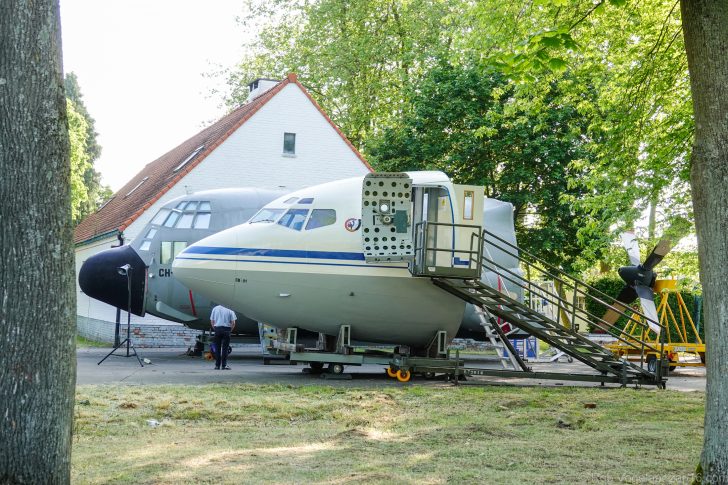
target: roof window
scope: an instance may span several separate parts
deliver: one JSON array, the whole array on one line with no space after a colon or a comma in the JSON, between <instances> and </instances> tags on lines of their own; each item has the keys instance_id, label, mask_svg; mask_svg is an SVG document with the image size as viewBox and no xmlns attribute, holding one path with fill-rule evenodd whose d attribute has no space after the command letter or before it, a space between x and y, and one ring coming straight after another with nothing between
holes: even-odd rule
<instances>
[{"instance_id":1,"label":"roof window","mask_svg":"<svg viewBox=\"0 0 728 485\"><path fill-rule=\"evenodd\" d=\"M133 188L125 195L125 198L128 197L138 189L143 183L147 181L149 177L145 177Z\"/></svg>"},{"instance_id":2,"label":"roof window","mask_svg":"<svg viewBox=\"0 0 728 485\"><path fill-rule=\"evenodd\" d=\"M205 146L204 144L199 146L186 158L177 166L173 169L173 172L176 172L183 168L186 164L196 157L196 156Z\"/></svg>"},{"instance_id":3,"label":"roof window","mask_svg":"<svg viewBox=\"0 0 728 485\"><path fill-rule=\"evenodd\" d=\"M115 197L116 196L112 196L112 197L108 199L104 202L103 201L102 205L96 210L99 211L102 209L112 201Z\"/></svg>"},{"instance_id":4,"label":"roof window","mask_svg":"<svg viewBox=\"0 0 728 485\"><path fill-rule=\"evenodd\" d=\"M312 204L314 200L313 198L303 198L298 201L298 204Z\"/></svg>"}]
</instances>

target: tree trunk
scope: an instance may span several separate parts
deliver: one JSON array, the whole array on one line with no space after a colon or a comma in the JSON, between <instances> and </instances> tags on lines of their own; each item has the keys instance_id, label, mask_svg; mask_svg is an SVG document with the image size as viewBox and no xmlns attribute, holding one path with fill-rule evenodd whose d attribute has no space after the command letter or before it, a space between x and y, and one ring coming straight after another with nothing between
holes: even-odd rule
<instances>
[{"instance_id":1,"label":"tree trunk","mask_svg":"<svg viewBox=\"0 0 728 485\"><path fill-rule=\"evenodd\" d=\"M704 446L701 458L703 483L728 483L728 300L725 296L726 276L728 269L728 6L727 0L681 0L682 22L689 68L695 121L695 138L691 161L691 184L698 242L701 281L703 288L705 319L707 381Z\"/></svg>"},{"instance_id":2,"label":"tree trunk","mask_svg":"<svg viewBox=\"0 0 728 485\"><path fill-rule=\"evenodd\" d=\"M75 295L70 200L70 169L66 111L62 75L59 8L57 0L3 0L0 4L0 357L0 483L68 483L70 479L70 456L75 380Z\"/></svg>"}]
</instances>

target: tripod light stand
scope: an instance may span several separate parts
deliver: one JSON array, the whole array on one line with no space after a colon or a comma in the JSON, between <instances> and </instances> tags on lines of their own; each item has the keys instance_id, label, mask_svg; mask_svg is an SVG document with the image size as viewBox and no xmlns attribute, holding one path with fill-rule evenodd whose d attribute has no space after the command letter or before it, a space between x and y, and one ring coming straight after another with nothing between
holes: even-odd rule
<instances>
[{"instance_id":1,"label":"tripod light stand","mask_svg":"<svg viewBox=\"0 0 728 485\"><path fill-rule=\"evenodd\" d=\"M122 347L126 344L126 355L114 355L121 357L130 357L132 352L137 359L141 367L145 367L144 366L130 339L130 326L131 304L131 278L132 268L130 264L125 264L117 269L118 273L126 277L127 285L127 334L126 339L119 343L100 361L96 364L99 365L102 363L118 349Z\"/></svg>"}]
</instances>

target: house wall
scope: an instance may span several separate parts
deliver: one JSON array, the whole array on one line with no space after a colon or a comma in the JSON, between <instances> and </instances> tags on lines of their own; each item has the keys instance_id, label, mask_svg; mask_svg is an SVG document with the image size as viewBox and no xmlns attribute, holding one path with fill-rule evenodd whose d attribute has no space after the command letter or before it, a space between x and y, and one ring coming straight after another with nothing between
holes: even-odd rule
<instances>
[{"instance_id":1,"label":"house wall","mask_svg":"<svg viewBox=\"0 0 728 485\"><path fill-rule=\"evenodd\" d=\"M251 186L273 188L283 186L295 189L368 173L368 169L296 84L287 85L263 106L235 132L157 201L125 230L123 236L126 243L136 238L160 208L171 200L188 193L212 189ZM79 334L91 339L109 342L113 340L116 308L84 296L77 284L78 305L77 309ZM159 331L142 328L135 337L135 346L189 346L188 340L196 333L178 324L151 316L142 318L132 315L132 326L157 326ZM116 239L110 238L76 249L76 277L82 263L91 255L117 244ZM283 137L286 132L296 134L296 155L283 155ZM126 314L122 311L122 321L126 323Z\"/></svg>"}]
</instances>

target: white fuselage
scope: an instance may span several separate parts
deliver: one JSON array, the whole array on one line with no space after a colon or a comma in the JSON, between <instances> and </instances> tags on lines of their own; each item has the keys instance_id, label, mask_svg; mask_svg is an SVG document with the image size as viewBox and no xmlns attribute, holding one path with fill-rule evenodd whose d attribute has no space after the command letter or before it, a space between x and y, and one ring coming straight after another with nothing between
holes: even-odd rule
<instances>
[{"instance_id":1,"label":"white fuselage","mask_svg":"<svg viewBox=\"0 0 728 485\"><path fill-rule=\"evenodd\" d=\"M174 263L174 275L191 289L261 322L280 327L294 326L335 336L343 324L351 325L352 339L418 346L429 344L439 330L445 330L450 337L455 336L462 319L466 303L433 285L429 278L412 277L406 262L367 264L363 253L360 220L362 216L362 176L325 184L291 193L272 202L249 222L223 231L193 244L177 256ZM437 172L410 173L414 184L437 185L450 190L453 186L445 175Z\"/></svg>"}]
</instances>

